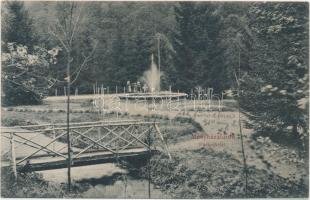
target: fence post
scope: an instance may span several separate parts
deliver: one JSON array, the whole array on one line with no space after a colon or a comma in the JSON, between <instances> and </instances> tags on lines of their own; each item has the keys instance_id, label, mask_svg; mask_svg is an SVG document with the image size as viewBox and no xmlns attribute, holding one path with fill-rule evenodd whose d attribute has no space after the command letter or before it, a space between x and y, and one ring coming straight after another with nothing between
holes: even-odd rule
<instances>
[{"instance_id":1,"label":"fence post","mask_svg":"<svg viewBox=\"0 0 310 200\"><path fill-rule=\"evenodd\" d=\"M149 158L148 165L148 198L151 199L151 137L150 132L151 134L150 126L149 128L147 142L148 140L148 155L149 153L148 158Z\"/></svg>"},{"instance_id":2,"label":"fence post","mask_svg":"<svg viewBox=\"0 0 310 200\"><path fill-rule=\"evenodd\" d=\"M15 146L14 137L14 133L10 133L11 139L10 141L11 145L11 164L15 180L17 180L17 176L16 161Z\"/></svg>"}]
</instances>

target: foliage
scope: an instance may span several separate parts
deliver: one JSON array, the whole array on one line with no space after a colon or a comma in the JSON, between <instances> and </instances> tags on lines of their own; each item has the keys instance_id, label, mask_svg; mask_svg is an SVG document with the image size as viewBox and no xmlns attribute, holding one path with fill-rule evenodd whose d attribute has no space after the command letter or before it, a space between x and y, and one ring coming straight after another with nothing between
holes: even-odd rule
<instances>
[{"instance_id":1,"label":"foliage","mask_svg":"<svg viewBox=\"0 0 310 200\"><path fill-rule=\"evenodd\" d=\"M308 9L307 4L301 3L272 3L264 4L258 3L253 5L249 12L250 29L255 36L251 58L249 62L251 69L243 73L241 88L242 91L240 104L249 121L248 125L259 132L269 136L273 139L279 139L287 134L291 137L284 137L284 141L290 138L291 141L307 141L308 123L308 113L306 108L308 96L308 52Z\"/></svg>"},{"instance_id":2,"label":"foliage","mask_svg":"<svg viewBox=\"0 0 310 200\"><path fill-rule=\"evenodd\" d=\"M79 78L72 87L79 87L79 93L91 93L93 84L97 83L106 87L125 86L128 79L132 82L138 81L150 64L150 57L153 52L157 63L157 43L159 37L160 43L162 78L162 89L168 89L170 84L174 90L187 91L195 86L212 87L217 91L233 87L235 79L234 74L238 65L239 51L241 70L248 71L255 65L249 65L250 55L253 40L249 26L254 27L258 15L246 15L253 3L205 2L171 2L153 3L129 2L125 3L117 2L92 2L86 4L76 3L76 7L84 7L73 47L72 57L76 58L72 62L72 68L76 71L82 61L85 54L90 51L94 40L98 41L98 45L92 59L82 71ZM35 19L34 24L40 36L40 40L48 46L55 46L58 41L53 37L47 36L50 22L56 21L69 15L68 3L46 2L29 3L28 7ZM52 70L54 76L61 80L65 77L65 69L63 65L67 62L65 53L61 52L58 63ZM257 8L267 7L272 4L256 4ZM262 21L261 25L268 29L268 24ZM271 26L269 31L276 30L278 26ZM58 83L55 87L62 88L64 83ZM61 14L62 9L66 9L65 13ZM290 5L284 3L282 7ZM54 89L49 92L54 93Z\"/></svg>"},{"instance_id":3,"label":"foliage","mask_svg":"<svg viewBox=\"0 0 310 200\"><path fill-rule=\"evenodd\" d=\"M2 31L2 71L1 77L3 86L2 87L2 105L38 104L46 93L47 89L52 86L53 80L48 75L49 63L55 63L56 61L55 57L60 49L55 48L49 51L44 48L37 46L37 37L32 17L29 15L28 11L25 7L24 2L13 1L13 2L4 2L3 12L4 12Z\"/></svg>"},{"instance_id":4,"label":"foliage","mask_svg":"<svg viewBox=\"0 0 310 200\"><path fill-rule=\"evenodd\" d=\"M184 89L189 90L187 89L192 88L196 85L191 80L195 77L194 73L198 70L195 69L194 62L195 57L194 50L190 47L195 47L199 41L196 41L194 23L193 23L195 16L195 4L191 2L183 2L179 4L181 5L175 7L176 20L178 31L175 36L175 40L174 44L176 52L177 52L175 60L175 65L178 67L177 74L178 79L176 81L177 89Z\"/></svg>"},{"instance_id":5,"label":"foliage","mask_svg":"<svg viewBox=\"0 0 310 200\"><path fill-rule=\"evenodd\" d=\"M155 61L157 56L157 50L156 48L157 42L156 38L160 36L161 42L161 51L163 71L167 71L171 68L167 63L171 59L169 55L171 51L171 47L169 44L169 40L165 34L159 34L160 31L165 30L167 26L172 24L165 25L166 21L156 21L156 18L165 18L167 14L170 19L172 17L169 12L169 7L165 4L161 5L158 11L153 8L157 5L151 4L133 3L106 3L102 3L100 7L104 8L100 11L96 8L90 7L97 11L89 17L95 22L100 16L103 20L95 23L101 28L101 32L97 37L99 41L98 54L95 55L95 63L96 69L103 75L100 77L96 77L95 80L107 86L125 86L128 80L132 82L139 81L145 70L147 70L150 65L150 59L152 52L155 56ZM164 73L163 77L166 82L171 73Z\"/></svg>"},{"instance_id":6,"label":"foliage","mask_svg":"<svg viewBox=\"0 0 310 200\"><path fill-rule=\"evenodd\" d=\"M175 7L177 30L174 36L174 48L176 52L174 59L177 75L175 86L176 88L187 92L197 86L204 87L212 87L216 92L220 92L226 89L232 88L235 82L234 71L238 63L238 49L245 49L249 48L251 41L246 19L244 15L246 10L249 6L248 4L228 3L210 3L202 2L198 3L188 2L183 2ZM247 68L248 55L242 52L242 68Z\"/></svg>"},{"instance_id":7,"label":"foliage","mask_svg":"<svg viewBox=\"0 0 310 200\"><path fill-rule=\"evenodd\" d=\"M9 43L13 42L30 47L31 47L36 43L37 39L37 37L35 33L33 23L34 23L32 17L31 18L27 10L25 9L24 2L20 1L6 1L4 4L3 11L2 28L2 39L5 43ZM3 50L4 49L8 48L6 46L2 46Z\"/></svg>"},{"instance_id":8,"label":"foliage","mask_svg":"<svg viewBox=\"0 0 310 200\"><path fill-rule=\"evenodd\" d=\"M224 68L221 57L224 53L220 39L221 18L219 10L219 5L207 3L193 4L193 13L186 19L182 17L188 11L181 11L182 7L186 8L186 3L177 3L173 2L157 4L155 3L141 3L95 2L84 6L84 16L83 21L79 27L78 38L73 48L72 57L80 55L79 49L84 49L85 44L89 44L94 39L98 40L98 46L92 60L81 74L81 78L74 85L74 87L80 87L79 91L83 93L88 93L92 92L92 85L96 83L112 87L116 85L125 87L128 80L132 82L139 81L143 73L149 67L151 54L154 54L155 62L158 62L158 39L161 58L161 65L162 77L161 88L168 90L170 85L175 89L180 89L180 91L184 91L193 86L200 85L206 87L213 87L219 90L227 88L229 84L228 71ZM50 18L54 18L58 14L52 11L53 5L56 9L59 4L50 3L41 6L49 10ZM54 74L64 74L64 68L61 68L61 60L56 68ZM192 19L196 22L190 26L186 27L182 21L187 20L189 25ZM192 58L188 58L189 55L186 49L193 52ZM72 67L78 65L79 61L73 61ZM207 71L207 73L201 73L201 71ZM186 65L183 61L189 62ZM62 87L60 83L57 87ZM192 65L190 60L193 60Z\"/></svg>"},{"instance_id":9,"label":"foliage","mask_svg":"<svg viewBox=\"0 0 310 200\"><path fill-rule=\"evenodd\" d=\"M49 51L45 49L38 46L33 47L32 53L27 52L29 47L13 43L7 43L8 53L3 52L1 56L2 56L2 71L1 75L3 87L2 94L2 105L8 106L10 105L35 104L40 103L42 99L46 93L47 89L54 83L52 78L48 77L49 63L56 63L56 57L58 53L59 49L55 48Z\"/></svg>"},{"instance_id":10,"label":"foliage","mask_svg":"<svg viewBox=\"0 0 310 200\"><path fill-rule=\"evenodd\" d=\"M205 2L196 3L190 2L171 2L153 3L129 2L125 3L115 2L93 2L86 4L76 3L76 7L83 7L83 15L76 34L75 44L73 46L72 57L76 58L72 62L72 68L76 69L81 62L83 51L88 52L94 40L98 41L98 45L92 59L82 71L79 78L72 87L79 87L79 93L91 93L94 84L112 87L125 87L127 81L135 82L139 81L144 71L149 68L151 54L154 54L154 60L158 65L158 46L160 50L162 78L161 85L162 90L168 90L170 85L175 90L186 92L197 86L206 87L212 87L217 91L230 88L234 80L233 69L236 65L237 47L236 34L240 33L243 39L248 40L245 25L246 21L244 14L249 4L240 4ZM66 8L67 4L63 3L47 2L49 3L31 3L29 9L35 11L33 15L36 19L36 27L42 36L41 40L54 47L58 42L56 38L47 37L44 31L49 29L47 23L43 23L42 15L45 21L57 21L59 17L62 18L61 9L65 9L67 14L71 10ZM53 69L53 74L60 80L64 79L65 69L63 65L67 62L65 53L61 52L58 63ZM247 66L247 56L242 52L242 66ZM46 10L46 14L40 13L39 8ZM63 88L63 84L59 83L54 87ZM243 45L248 45L244 40ZM54 89L49 91L54 94Z\"/></svg>"}]
</instances>

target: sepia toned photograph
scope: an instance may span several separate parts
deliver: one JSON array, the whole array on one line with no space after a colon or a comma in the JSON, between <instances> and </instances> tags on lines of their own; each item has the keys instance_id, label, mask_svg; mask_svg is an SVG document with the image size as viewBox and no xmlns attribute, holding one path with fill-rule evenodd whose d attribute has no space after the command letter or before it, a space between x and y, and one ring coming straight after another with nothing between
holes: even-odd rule
<instances>
[{"instance_id":1,"label":"sepia toned photograph","mask_svg":"<svg viewBox=\"0 0 310 200\"><path fill-rule=\"evenodd\" d=\"M80 198L139 199L200 199L309 198L309 2L305 1L145 1L28 1L9 0L1 2L1 198Z\"/></svg>"}]
</instances>

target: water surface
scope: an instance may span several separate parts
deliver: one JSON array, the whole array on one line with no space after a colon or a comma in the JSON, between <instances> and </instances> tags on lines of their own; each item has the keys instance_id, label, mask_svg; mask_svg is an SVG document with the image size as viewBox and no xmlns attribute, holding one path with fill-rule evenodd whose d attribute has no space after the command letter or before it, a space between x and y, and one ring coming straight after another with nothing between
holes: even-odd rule
<instances>
[{"instance_id":1,"label":"water surface","mask_svg":"<svg viewBox=\"0 0 310 200\"><path fill-rule=\"evenodd\" d=\"M87 183L92 186L86 191L81 195L86 198L148 198L148 180L130 176L128 170L119 167L112 163L107 164L89 165L90 166L75 167L71 168L71 172L72 180L79 183ZM53 170L49 170L41 171L39 173L43 175L43 178L47 181L58 183L67 183L67 169L57 169ZM169 195L164 194L161 190L157 188L151 183L151 198L169 198Z\"/></svg>"}]
</instances>

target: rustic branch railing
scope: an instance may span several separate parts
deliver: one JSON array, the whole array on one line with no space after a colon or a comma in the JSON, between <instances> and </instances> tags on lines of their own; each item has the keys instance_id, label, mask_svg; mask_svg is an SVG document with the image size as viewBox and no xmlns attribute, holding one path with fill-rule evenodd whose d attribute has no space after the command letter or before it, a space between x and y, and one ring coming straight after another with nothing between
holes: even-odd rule
<instances>
[{"instance_id":1,"label":"rustic branch railing","mask_svg":"<svg viewBox=\"0 0 310 200\"><path fill-rule=\"evenodd\" d=\"M171 158L166 141L164 140L163 136L158 127L158 122L147 122L132 120L127 120L125 121L106 121L75 123L71 123L70 130L71 140L70 138L71 147L71 158L70 163L77 161L85 155L97 154L101 152L105 154L109 153L117 156L121 153L136 148L142 148L146 151L150 150L152 145L149 141L150 133L154 139L159 137L160 143L164 145L164 149L170 158ZM37 161L49 163L49 159L60 161L68 161L68 153L66 150L68 143L66 140L66 124L45 124L43 125L7 127L1 127L1 137L10 141L10 148L2 153L2 160L7 160L3 157L11 153L9 160L14 173L18 173L16 171L17 167L24 166L31 163L30 161L39 162ZM22 150L21 147L25 147L29 149L21 153L16 150ZM18 142L18 146L14 144Z\"/></svg>"}]
</instances>

